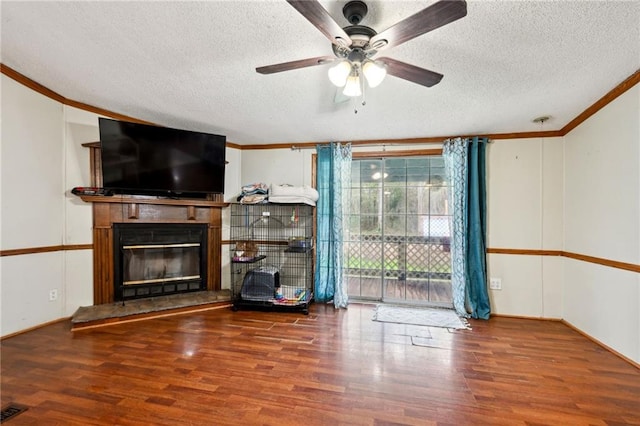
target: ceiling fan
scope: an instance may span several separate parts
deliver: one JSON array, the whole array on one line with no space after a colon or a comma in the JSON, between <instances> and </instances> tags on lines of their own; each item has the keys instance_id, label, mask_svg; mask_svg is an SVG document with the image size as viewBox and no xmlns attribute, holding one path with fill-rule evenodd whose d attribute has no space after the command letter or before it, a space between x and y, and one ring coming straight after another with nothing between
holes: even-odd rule
<instances>
[{"instance_id":1,"label":"ceiling fan","mask_svg":"<svg viewBox=\"0 0 640 426\"><path fill-rule=\"evenodd\" d=\"M329 70L328 75L332 83L339 87L344 87L343 94L347 96L361 96L364 82L359 76L363 75L370 87L375 87L381 83L387 73L394 76L428 87L438 84L444 75L387 57L375 58L379 52L398 45L466 16L467 9L465 0L441 0L379 33L369 27L359 24L369 11L364 1L354 0L347 2L343 8L343 15L351 25L342 28L317 0L288 0L286 1L308 20L331 41L334 56L321 56L255 68L258 73L268 74L336 62Z\"/></svg>"}]
</instances>

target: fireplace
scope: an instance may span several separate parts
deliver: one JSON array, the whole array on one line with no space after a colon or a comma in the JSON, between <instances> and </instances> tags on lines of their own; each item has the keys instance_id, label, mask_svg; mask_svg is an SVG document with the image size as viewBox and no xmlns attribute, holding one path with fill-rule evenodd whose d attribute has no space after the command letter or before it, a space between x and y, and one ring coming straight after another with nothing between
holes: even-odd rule
<instances>
[{"instance_id":1,"label":"fireplace","mask_svg":"<svg viewBox=\"0 0 640 426\"><path fill-rule=\"evenodd\" d=\"M207 286L207 224L145 223L114 223L113 230L114 301L116 301L206 290Z\"/></svg>"},{"instance_id":2,"label":"fireplace","mask_svg":"<svg viewBox=\"0 0 640 426\"><path fill-rule=\"evenodd\" d=\"M185 199L166 199L154 197L128 196L83 196L82 200L92 204L93 216L93 289L94 305L113 303L116 299L116 287L121 301L122 289L136 289L136 294L130 296L125 292L126 297L147 297L162 294L173 287L165 287L158 289L160 283L147 283L145 291L142 284L127 284L125 288L122 281L115 282L115 262L122 264L120 245L114 244L121 239L114 236L114 228L123 226L146 225L137 230L145 229L147 225L155 229L180 225L197 226L193 229L205 229L204 245L201 241L200 260L206 263L206 268L200 267L201 282L207 291L221 291L221 241L222 208L229 206L220 195L213 200ZM194 287L193 282L187 285L186 291L194 291L188 287ZM176 291L185 291L184 286L177 286ZM170 270L176 265L170 264L166 268ZM171 239L169 244L180 244ZM135 241L132 245L145 245ZM164 243L156 241L151 243L156 245ZM143 280L147 279L142 275Z\"/></svg>"}]
</instances>

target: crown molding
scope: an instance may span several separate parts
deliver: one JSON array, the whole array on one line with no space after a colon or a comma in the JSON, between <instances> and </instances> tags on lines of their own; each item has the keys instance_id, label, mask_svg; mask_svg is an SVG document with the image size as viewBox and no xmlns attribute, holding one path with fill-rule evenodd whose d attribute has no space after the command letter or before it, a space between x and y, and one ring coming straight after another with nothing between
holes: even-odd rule
<instances>
[{"instance_id":1,"label":"crown molding","mask_svg":"<svg viewBox=\"0 0 640 426\"><path fill-rule=\"evenodd\" d=\"M549 137L562 137L624 93L640 82L640 68L631 75L585 110L561 129L549 131L522 132L476 135L453 135L433 137L394 139L365 140L343 141L348 142L353 146L388 145L402 145L440 143L448 138L480 136L495 140ZM0 72L10 78L41 94L64 104L101 115L120 120L146 124L156 124L69 99L32 80L23 74L5 65L0 62ZM319 144L325 144L330 142L306 142L263 144L247 144L243 145L227 141L227 147L243 150L288 149L314 148Z\"/></svg>"},{"instance_id":2,"label":"crown molding","mask_svg":"<svg viewBox=\"0 0 640 426\"><path fill-rule=\"evenodd\" d=\"M638 70L613 89L606 94L571 121L560 130L563 136L565 135L575 128L608 104L640 82L640 68Z\"/></svg>"},{"instance_id":3,"label":"crown molding","mask_svg":"<svg viewBox=\"0 0 640 426\"><path fill-rule=\"evenodd\" d=\"M15 70L1 63L0 64L0 72L8 77L25 86L43 95L63 104L100 115L123 121L127 121L144 124L154 124L152 123L97 107L67 98L34 81Z\"/></svg>"}]
</instances>

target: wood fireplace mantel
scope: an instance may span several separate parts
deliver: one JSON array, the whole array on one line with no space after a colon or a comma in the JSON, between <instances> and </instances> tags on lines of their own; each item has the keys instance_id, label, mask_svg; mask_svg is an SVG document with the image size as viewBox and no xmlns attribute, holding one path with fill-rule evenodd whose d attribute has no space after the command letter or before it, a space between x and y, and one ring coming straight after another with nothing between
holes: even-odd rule
<instances>
[{"instance_id":1,"label":"wood fireplace mantel","mask_svg":"<svg viewBox=\"0 0 640 426\"><path fill-rule=\"evenodd\" d=\"M194 199L165 199L153 197L131 196L80 196L83 201L92 203L93 211L93 231L94 305L114 302L113 251L113 223L159 223L208 224L207 289L211 291L221 290L221 232L222 216L221 209L228 206L226 202Z\"/></svg>"}]
</instances>

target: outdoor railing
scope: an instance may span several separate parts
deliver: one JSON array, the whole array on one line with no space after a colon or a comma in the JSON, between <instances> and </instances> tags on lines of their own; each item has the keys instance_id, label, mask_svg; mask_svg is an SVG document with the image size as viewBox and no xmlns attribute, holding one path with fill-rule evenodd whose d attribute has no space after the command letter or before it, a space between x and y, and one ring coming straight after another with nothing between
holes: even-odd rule
<instances>
[{"instance_id":1,"label":"outdoor railing","mask_svg":"<svg viewBox=\"0 0 640 426\"><path fill-rule=\"evenodd\" d=\"M344 267L348 275L358 275L362 277L379 277L382 269L385 278L395 278L401 280L415 279L422 280L451 280L451 272L450 238L445 236L436 236L366 235L362 234L356 235L351 234L345 243L346 251L346 257Z\"/></svg>"}]
</instances>

